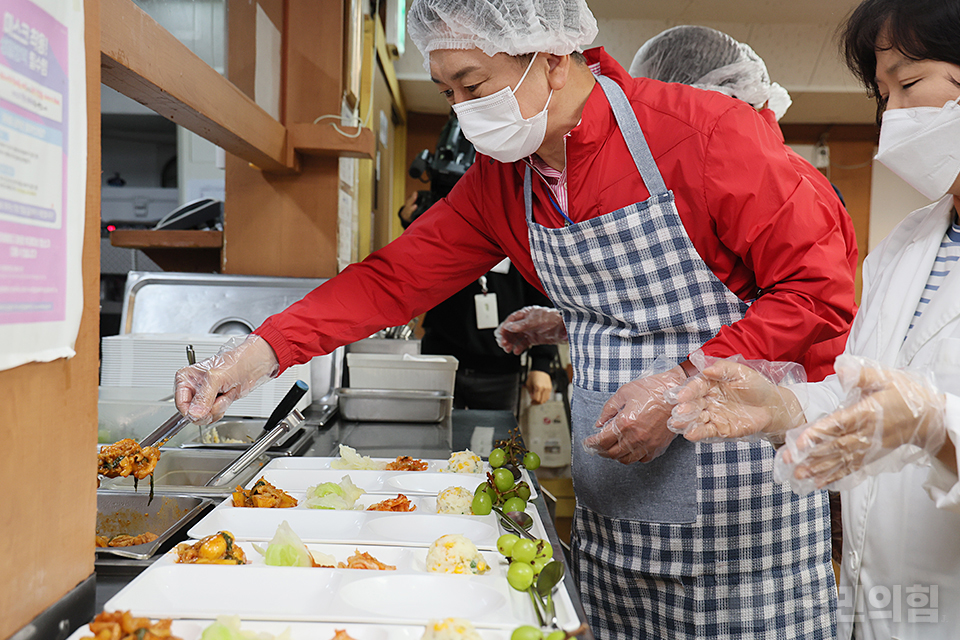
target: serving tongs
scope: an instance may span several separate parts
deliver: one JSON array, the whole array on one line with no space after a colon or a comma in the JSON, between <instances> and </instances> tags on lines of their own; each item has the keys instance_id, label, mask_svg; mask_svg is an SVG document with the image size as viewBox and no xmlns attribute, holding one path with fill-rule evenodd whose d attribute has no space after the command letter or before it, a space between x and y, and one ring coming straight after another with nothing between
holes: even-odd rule
<instances>
[{"instance_id":1,"label":"serving tongs","mask_svg":"<svg viewBox=\"0 0 960 640\"><path fill-rule=\"evenodd\" d=\"M278 405L265 423L260 437L245 451L226 467L209 479L204 486L212 487L229 483L252 462L287 434L297 429L305 418L294 408L309 388L307 384L301 380L297 380Z\"/></svg>"}]
</instances>

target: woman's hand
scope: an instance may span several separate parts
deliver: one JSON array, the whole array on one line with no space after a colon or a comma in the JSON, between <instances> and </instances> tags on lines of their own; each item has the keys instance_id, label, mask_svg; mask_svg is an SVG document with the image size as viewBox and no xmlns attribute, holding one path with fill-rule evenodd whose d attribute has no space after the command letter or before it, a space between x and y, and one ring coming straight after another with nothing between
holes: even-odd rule
<instances>
[{"instance_id":1,"label":"woman's hand","mask_svg":"<svg viewBox=\"0 0 960 640\"><path fill-rule=\"evenodd\" d=\"M809 425L789 440L777 457L778 474L786 481L804 481L808 488L822 488L854 474L861 478L885 470L894 470L925 453L935 457L947 440L944 415L945 401L927 380L908 372L871 366L861 359L848 358L845 364L838 360L838 373L848 394L849 405ZM900 457L884 460L896 451L900 451ZM866 468L875 461L879 466L874 471Z\"/></svg>"}]
</instances>

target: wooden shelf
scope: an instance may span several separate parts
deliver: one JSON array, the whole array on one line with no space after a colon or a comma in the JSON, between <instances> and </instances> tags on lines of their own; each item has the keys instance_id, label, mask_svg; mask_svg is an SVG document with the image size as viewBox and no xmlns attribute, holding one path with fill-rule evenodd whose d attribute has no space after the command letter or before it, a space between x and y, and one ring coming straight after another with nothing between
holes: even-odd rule
<instances>
[{"instance_id":1,"label":"wooden shelf","mask_svg":"<svg viewBox=\"0 0 960 640\"><path fill-rule=\"evenodd\" d=\"M221 263L221 251L223 244L223 233L219 231L165 230L119 229L112 232L110 236L112 246L141 250L160 267L166 271L199 272L207 273L220 271Z\"/></svg>"},{"instance_id":2,"label":"wooden shelf","mask_svg":"<svg viewBox=\"0 0 960 640\"><path fill-rule=\"evenodd\" d=\"M306 155L354 157L366 159L374 159L376 146L373 131L368 128L362 128L356 138L347 137L337 132L331 123L297 123L288 126L288 133L289 143L296 152ZM352 134L357 132L357 127L340 127L343 131Z\"/></svg>"}]
</instances>

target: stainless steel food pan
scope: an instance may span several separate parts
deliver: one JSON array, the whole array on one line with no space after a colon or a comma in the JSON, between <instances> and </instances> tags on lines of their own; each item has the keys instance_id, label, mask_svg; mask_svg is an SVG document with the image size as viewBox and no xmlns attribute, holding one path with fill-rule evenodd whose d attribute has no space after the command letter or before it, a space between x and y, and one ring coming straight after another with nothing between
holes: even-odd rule
<instances>
[{"instance_id":1,"label":"stainless steel food pan","mask_svg":"<svg viewBox=\"0 0 960 640\"><path fill-rule=\"evenodd\" d=\"M245 485L271 458L265 454L253 462L233 480L220 486L210 487L204 486L206 482L236 459L241 452L234 450L221 451L205 449L188 449L162 448L160 458L154 472L155 491L159 493L176 493L216 497L224 497L232 492L236 485ZM130 491L134 489L133 478L109 478L102 482L102 488ZM146 496L149 492L149 480L145 479L139 482L138 492Z\"/></svg>"},{"instance_id":2,"label":"stainless steel food pan","mask_svg":"<svg viewBox=\"0 0 960 640\"><path fill-rule=\"evenodd\" d=\"M451 413L453 396L443 391L413 390L398 390L342 388L338 390L341 415L348 421L406 422L432 423L441 421Z\"/></svg>"},{"instance_id":3,"label":"stainless steel food pan","mask_svg":"<svg viewBox=\"0 0 960 640\"><path fill-rule=\"evenodd\" d=\"M96 535L110 538L122 534L137 536L147 532L155 533L159 538L145 544L123 547L96 548L98 557L109 555L135 559L147 559L153 556L161 545L211 503L210 498L179 494L157 494L150 503L147 489L139 492L98 490L97 497L97 518Z\"/></svg>"}]
</instances>

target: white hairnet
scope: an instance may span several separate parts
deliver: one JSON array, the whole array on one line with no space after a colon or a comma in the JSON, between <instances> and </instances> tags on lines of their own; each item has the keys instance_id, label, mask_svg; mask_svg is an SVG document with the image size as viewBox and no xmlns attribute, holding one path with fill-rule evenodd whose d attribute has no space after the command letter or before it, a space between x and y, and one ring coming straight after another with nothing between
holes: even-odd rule
<instances>
[{"instance_id":1,"label":"white hairnet","mask_svg":"<svg viewBox=\"0 0 960 640\"><path fill-rule=\"evenodd\" d=\"M717 30L701 26L685 25L669 29L648 40L637 52L630 68L630 74L635 77L646 77L668 82L676 82L723 93L741 100L759 109L765 105L773 110L778 120L782 117L792 102L786 90L778 84L771 82L764 62L750 47Z\"/></svg>"},{"instance_id":2,"label":"white hairnet","mask_svg":"<svg viewBox=\"0 0 960 640\"><path fill-rule=\"evenodd\" d=\"M591 43L597 34L597 23L585 0L414 0L407 15L407 32L425 58L425 66L429 67L429 52L439 49L468 49L476 47L491 56L500 53L518 55L539 52L566 55Z\"/></svg>"}]
</instances>

